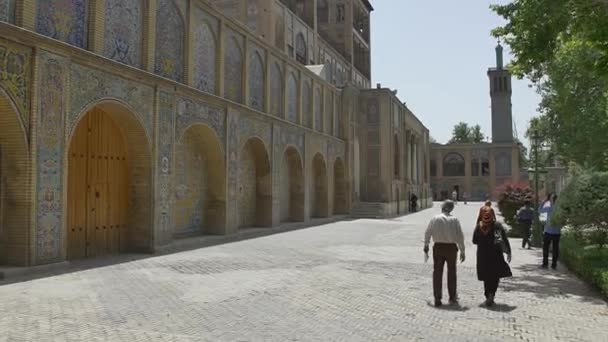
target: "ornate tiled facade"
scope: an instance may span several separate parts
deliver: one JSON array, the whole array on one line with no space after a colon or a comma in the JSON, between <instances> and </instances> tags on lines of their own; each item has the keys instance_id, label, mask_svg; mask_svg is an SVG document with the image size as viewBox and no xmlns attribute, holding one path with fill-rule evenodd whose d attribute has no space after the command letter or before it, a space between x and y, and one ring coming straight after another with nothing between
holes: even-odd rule
<instances>
[{"instance_id":1,"label":"ornate tiled facade","mask_svg":"<svg viewBox=\"0 0 608 342\"><path fill-rule=\"evenodd\" d=\"M108 57L119 62L136 67L141 67L142 63L143 23L143 5L142 1L106 0L105 19L105 33L104 54Z\"/></svg>"},{"instance_id":2,"label":"ornate tiled facade","mask_svg":"<svg viewBox=\"0 0 608 342\"><path fill-rule=\"evenodd\" d=\"M277 0L238 1L217 3L195 0L120 1L50 0L46 1L0 0L0 131L2 179L18 179L24 195L19 203L21 212L31 214L17 225L0 229L0 264L23 265L45 264L70 259L81 237L85 256L96 256L118 250L125 252L153 252L172 244L177 239L200 234L232 234L244 226L272 227L286 221L310 223L313 216L322 218L350 212L364 180L354 171L369 161L354 156L359 133L359 98L370 90L359 87L363 74L352 63L323 46L324 38ZM322 69L307 63L329 59L344 72L344 82L338 88L330 65ZM276 27L267 21L268 8L281 15L284 30L269 35L267 29ZM90 158L101 168L90 171L76 170L76 158ZM18 153L10 142L18 141L24 162L12 168L6 156ZM3 191L3 203L17 203ZM288 52L297 41L297 56ZM107 236L121 246L108 246ZM118 201L105 203L110 194ZM245 24L237 16L246 15Z\"/></svg>"}]
</instances>

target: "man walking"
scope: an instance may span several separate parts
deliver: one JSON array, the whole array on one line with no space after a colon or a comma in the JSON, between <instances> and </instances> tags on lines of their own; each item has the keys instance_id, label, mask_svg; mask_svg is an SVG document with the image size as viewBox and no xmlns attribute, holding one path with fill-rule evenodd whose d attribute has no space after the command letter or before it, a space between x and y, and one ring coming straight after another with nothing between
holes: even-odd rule
<instances>
[{"instance_id":1,"label":"man walking","mask_svg":"<svg viewBox=\"0 0 608 342\"><path fill-rule=\"evenodd\" d=\"M530 242L530 238L531 226L534 219L534 215L535 215L534 211L531 207L531 202L528 200L526 200L523 207L519 209L516 215L519 224L522 229L523 237L522 248L525 248L527 243L529 250L531 247Z\"/></svg>"},{"instance_id":2,"label":"man walking","mask_svg":"<svg viewBox=\"0 0 608 342\"><path fill-rule=\"evenodd\" d=\"M460 259L463 263L465 259L465 252L464 237L459 220L450 214L454 208L454 203L447 199L442 205L442 213L432 218L425 233L424 246L424 253L428 256L430 241L432 237L434 243L433 250L433 260L434 264L433 279L433 289L435 301L435 306L442 306L442 281L444 264L447 263L449 300L450 304L458 304L457 292L456 259L458 250L460 250Z\"/></svg>"},{"instance_id":3,"label":"man walking","mask_svg":"<svg viewBox=\"0 0 608 342\"><path fill-rule=\"evenodd\" d=\"M552 245L552 269L556 269L559 255L559 246L561 234L561 227L560 227L551 223L551 218L557 198L557 195L554 194L550 196L550 200L544 202L539 210L540 213L546 213L547 217L544 229L543 252L543 260L542 267L547 269L548 265L549 246Z\"/></svg>"}]
</instances>

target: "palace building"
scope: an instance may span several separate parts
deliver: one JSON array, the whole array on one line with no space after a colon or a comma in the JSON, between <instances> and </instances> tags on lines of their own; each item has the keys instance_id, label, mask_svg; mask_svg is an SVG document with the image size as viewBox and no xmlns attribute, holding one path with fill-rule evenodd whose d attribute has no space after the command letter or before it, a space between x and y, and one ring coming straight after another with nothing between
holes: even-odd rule
<instances>
[{"instance_id":1,"label":"palace building","mask_svg":"<svg viewBox=\"0 0 608 342\"><path fill-rule=\"evenodd\" d=\"M488 69L487 74L489 78L491 103L492 133L492 143L466 144L455 143L445 144L431 144L431 160L430 165L431 183L434 199L439 200L451 197L454 190L458 193L458 198L462 198L465 192L470 200L497 199L497 189L504 185L517 183L521 180L526 180L520 166L520 144L514 139L513 132L511 94L512 96L511 79L511 72L503 66L503 50L500 44L496 47L496 67Z\"/></svg>"},{"instance_id":2,"label":"palace building","mask_svg":"<svg viewBox=\"0 0 608 342\"><path fill-rule=\"evenodd\" d=\"M251 227L275 227L292 221L310 225L348 216L386 216L408 213L407 198L416 193L422 207L430 205L429 131L388 88L370 89L370 15L374 8L365 0L0 0L0 265L30 266L123 252L153 253L179 240L205 235L230 235Z\"/></svg>"}]
</instances>

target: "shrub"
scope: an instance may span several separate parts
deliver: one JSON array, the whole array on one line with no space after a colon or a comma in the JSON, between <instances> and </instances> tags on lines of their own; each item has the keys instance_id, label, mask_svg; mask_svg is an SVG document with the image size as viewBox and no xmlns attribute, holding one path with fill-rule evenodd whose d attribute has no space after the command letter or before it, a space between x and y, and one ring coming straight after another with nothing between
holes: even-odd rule
<instances>
[{"instance_id":1,"label":"shrub","mask_svg":"<svg viewBox=\"0 0 608 342\"><path fill-rule=\"evenodd\" d=\"M518 183L516 184L507 184L497 189L498 197L498 207L505 221L511 228L509 235L513 237L522 237L523 233L515 217L517 210L521 208L526 200L533 201L533 192L526 183Z\"/></svg>"},{"instance_id":2,"label":"shrub","mask_svg":"<svg viewBox=\"0 0 608 342\"><path fill-rule=\"evenodd\" d=\"M562 261L568 266L568 268L577 274L583 279L598 287L604 296L608 297L608 249L602 249L595 245L587 246L571 232L563 234L560 248Z\"/></svg>"},{"instance_id":3,"label":"shrub","mask_svg":"<svg viewBox=\"0 0 608 342\"><path fill-rule=\"evenodd\" d=\"M552 216L552 223L562 226L569 226L575 233L582 234L592 239L591 243L598 244L601 249L608 243L608 172L583 172L574 176L561 193L557 201L555 211Z\"/></svg>"}]
</instances>

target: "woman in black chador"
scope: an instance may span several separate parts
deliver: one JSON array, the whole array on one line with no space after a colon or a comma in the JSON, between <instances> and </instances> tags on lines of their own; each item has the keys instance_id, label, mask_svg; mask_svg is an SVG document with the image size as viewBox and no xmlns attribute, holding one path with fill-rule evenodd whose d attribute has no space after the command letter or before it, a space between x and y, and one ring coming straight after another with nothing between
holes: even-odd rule
<instances>
[{"instance_id":1,"label":"woman in black chador","mask_svg":"<svg viewBox=\"0 0 608 342\"><path fill-rule=\"evenodd\" d=\"M484 282L484 289L486 300L486 305L490 306L494 305L494 299L499 283L499 279L512 276L511 270L504 258L503 253L507 255L507 259L510 264L511 258L511 248L504 229L501 224L496 222L494 212L491 207L484 206L480 209L479 220L474 232L473 239L473 243L477 245L477 275L479 280Z\"/></svg>"}]
</instances>

